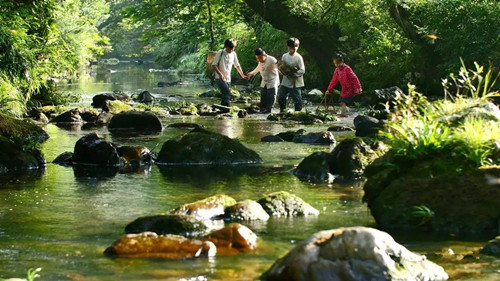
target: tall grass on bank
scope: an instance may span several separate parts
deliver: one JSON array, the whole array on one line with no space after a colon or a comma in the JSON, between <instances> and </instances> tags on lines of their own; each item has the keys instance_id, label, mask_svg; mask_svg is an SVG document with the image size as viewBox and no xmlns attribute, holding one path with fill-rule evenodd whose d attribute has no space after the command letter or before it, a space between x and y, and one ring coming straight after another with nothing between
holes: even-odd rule
<instances>
[{"instance_id":1,"label":"tall grass on bank","mask_svg":"<svg viewBox=\"0 0 500 281\"><path fill-rule=\"evenodd\" d=\"M497 147L500 142L500 122L498 115L494 121L489 118L482 118L476 114L470 114L474 108L480 108L485 106L491 97L499 96L499 92L491 92L496 81L493 77L491 66L486 75L482 76L484 69L476 64L476 69L469 71L463 66L460 71L459 79L454 78L456 90L453 95L449 92L445 95L451 98L433 102L429 102L426 97L416 91L414 86L410 85L408 95L401 95L396 98L394 110L390 114L386 132L381 132L382 136L386 138L395 155L411 159L422 158L435 155L443 151L462 158L477 167L495 165L500 164L500 154ZM447 92L451 88L445 88Z\"/></svg>"}]
</instances>

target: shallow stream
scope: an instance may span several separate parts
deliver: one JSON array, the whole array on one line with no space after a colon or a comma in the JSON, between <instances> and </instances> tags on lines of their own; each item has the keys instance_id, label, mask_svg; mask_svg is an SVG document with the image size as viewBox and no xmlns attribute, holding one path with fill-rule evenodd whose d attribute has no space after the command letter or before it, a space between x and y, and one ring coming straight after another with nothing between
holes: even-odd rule
<instances>
[{"instance_id":1,"label":"shallow stream","mask_svg":"<svg viewBox=\"0 0 500 281\"><path fill-rule=\"evenodd\" d=\"M350 226L374 226L374 221L362 199L362 183L311 184L299 180L288 171L305 157L316 151L331 151L333 147L291 143L262 143L259 139L266 135L303 128L310 132L322 131L333 124L308 126L265 121L265 115L254 115L246 119L219 120L212 117L196 117L174 116L161 119L165 130L160 135L127 137L111 135L105 127L86 129L75 127L67 129L51 125L43 127L51 137L41 148L48 162L65 151L72 151L77 140L86 134L94 131L111 142L128 145L144 145L157 152L165 141L186 132L182 129L166 128L169 123L191 122L203 125L208 129L239 139L244 145L258 152L264 162L257 166L210 168L161 168L155 165L149 170L138 173L123 173L101 170L97 172L87 173L49 163L43 172L33 175L0 178L0 278L25 277L28 269L42 267L39 280L74 280L82 281L105 280L255 280L277 259L293 248L295 243L321 230ZM138 259L106 258L102 252L123 234L125 225L141 216L163 213L182 204L191 202L217 194L226 194L238 200L251 199L258 200L263 194L283 190L296 194L322 213L317 217L286 219L272 219L267 222L247 225L261 238L258 249L254 252L237 256L187 260ZM147 89L157 97L176 100L201 100L195 96L211 88L208 84L191 75L182 76L168 72L156 72L151 65L136 65L132 63L121 63L115 66L99 67L91 78L81 82L62 86L62 90L82 93L83 105L89 105L93 96L98 93L119 90L130 95ZM500 260L474 254L490 237L472 237L466 238L399 235L394 239L411 250L425 254L449 273L452 280L500 280ZM183 82L172 87L156 88L157 82L170 82L179 80ZM336 133L337 140L354 134L350 133ZM343 120L352 123L352 117ZM218 102L204 99L206 103Z\"/></svg>"}]
</instances>

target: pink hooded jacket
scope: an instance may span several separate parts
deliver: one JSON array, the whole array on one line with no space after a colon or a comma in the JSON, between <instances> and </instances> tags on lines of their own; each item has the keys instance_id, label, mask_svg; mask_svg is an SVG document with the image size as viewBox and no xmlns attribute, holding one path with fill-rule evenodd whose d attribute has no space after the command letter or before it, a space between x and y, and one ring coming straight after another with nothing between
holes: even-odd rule
<instances>
[{"instance_id":1,"label":"pink hooded jacket","mask_svg":"<svg viewBox=\"0 0 500 281\"><path fill-rule=\"evenodd\" d=\"M357 76L348 65L344 63L342 67L340 68L337 67L335 70L327 90L330 93L339 81L342 87L341 92L341 98L349 98L359 94L361 89L361 85Z\"/></svg>"}]
</instances>

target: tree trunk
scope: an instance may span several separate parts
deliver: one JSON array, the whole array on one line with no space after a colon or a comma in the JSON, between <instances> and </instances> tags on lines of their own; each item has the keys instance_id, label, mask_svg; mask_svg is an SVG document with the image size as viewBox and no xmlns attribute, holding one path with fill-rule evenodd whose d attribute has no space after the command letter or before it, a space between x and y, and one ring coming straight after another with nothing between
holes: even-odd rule
<instances>
[{"instance_id":1,"label":"tree trunk","mask_svg":"<svg viewBox=\"0 0 500 281\"><path fill-rule=\"evenodd\" d=\"M210 37L209 50L213 51L215 47L214 30L213 20L212 13L211 4L210 0L206 0L207 4L208 15L209 23L209 29Z\"/></svg>"},{"instance_id":2,"label":"tree trunk","mask_svg":"<svg viewBox=\"0 0 500 281\"><path fill-rule=\"evenodd\" d=\"M333 72L332 59L333 54L340 49L338 38L342 35L338 25L321 25L321 23L314 23L308 22L306 18L291 14L287 6L280 0L269 1L263 0L244 0L249 7L275 28L283 31L300 40L301 47L305 49L310 57L318 66L321 72L319 78L318 85L305 85L311 87L326 88ZM306 63L306 79L307 77L307 62ZM284 46L287 43L283 42ZM307 56L305 59L307 61Z\"/></svg>"},{"instance_id":3,"label":"tree trunk","mask_svg":"<svg viewBox=\"0 0 500 281\"><path fill-rule=\"evenodd\" d=\"M442 57L436 50L435 45L430 42L420 34L417 31L416 26L419 24L411 21L411 15L410 11L397 3L396 1L392 1L389 10L390 15L394 20L402 29L405 36L412 41L415 45L419 46L419 56L420 60L418 66L420 77L417 82L420 86L419 88L425 92L433 92L441 89L440 77L438 70L438 66L443 63Z\"/></svg>"}]
</instances>

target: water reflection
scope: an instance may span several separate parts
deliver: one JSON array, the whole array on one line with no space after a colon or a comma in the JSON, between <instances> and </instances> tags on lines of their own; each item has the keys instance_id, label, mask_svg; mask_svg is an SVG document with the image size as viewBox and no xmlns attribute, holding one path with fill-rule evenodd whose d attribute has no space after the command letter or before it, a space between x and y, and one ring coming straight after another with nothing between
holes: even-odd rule
<instances>
[{"instance_id":1,"label":"water reflection","mask_svg":"<svg viewBox=\"0 0 500 281\"><path fill-rule=\"evenodd\" d=\"M74 175L76 180L82 182L89 182L93 185L99 181L103 181L114 177L118 174L132 174L148 175L151 171L153 165L145 165L139 166L135 165L117 166L103 166L81 165L73 165L72 167Z\"/></svg>"},{"instance_id":2,"label":"water reflection","mask_svg":"<svg viewBox=\"0 0 500 281\"><path fill-rule=\"evenodd\" d=\"M40 180L45 172L45 168L41 168L39 169L32 169L20 172L11 172L7 174L0 175L0 189L7 189L12 188L17 189L21 189L27 185L27 184L35 182Z\"/></svg>"},{"instance_id":3,"label":"water reflection","mask_svg":"<svg viewBox=\"0 0 500 281\"><path fill-rule=\"evenodd\" d=\"M210 186L212 183L219 182L237 182L241 177L245 176L253 178L260 177L267 175L284 172L288 174L289 167L284 167L280 166L276 167L269 167L257 165L241 165L233 166L229 165L227 166L159 166L159 170L163 177L169 181L176 182L189 183L201 188Z\"/></svg>"}]
</instances>

